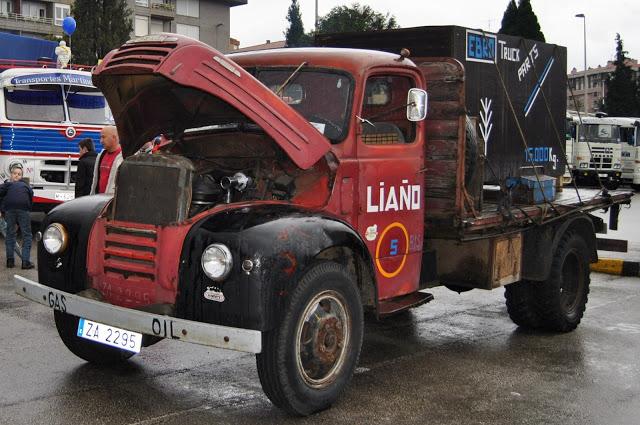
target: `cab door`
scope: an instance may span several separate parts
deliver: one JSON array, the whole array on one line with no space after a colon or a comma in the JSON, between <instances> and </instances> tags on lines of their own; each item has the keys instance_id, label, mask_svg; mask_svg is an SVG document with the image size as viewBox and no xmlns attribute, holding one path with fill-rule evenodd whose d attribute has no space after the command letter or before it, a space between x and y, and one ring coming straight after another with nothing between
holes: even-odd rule
<instances>
[{"instance_id":1,"label":"cab door","mask_svg":"<svg viewBox=\"0 0 640 425\"><path fill-rule=\"evenodd\" d=\"M424 220L424 178L422 171L424 160L423 122L412 122L407 119L407 97L410 88L419 87L413 73L401 74L389 72L380 72L371 75L367 78L360 109L357 147L360 201L358 217L358 229L366 243L373 258L378 284L378 299L383 300L418 291L423 242Z\"/></svg>"}]
</instances>

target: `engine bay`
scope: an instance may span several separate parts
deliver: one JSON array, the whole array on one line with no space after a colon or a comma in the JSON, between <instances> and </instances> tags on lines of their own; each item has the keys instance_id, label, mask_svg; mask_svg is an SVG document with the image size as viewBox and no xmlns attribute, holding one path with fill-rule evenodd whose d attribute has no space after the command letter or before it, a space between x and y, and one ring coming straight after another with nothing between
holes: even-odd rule
<instances>
[{"instance_id":1,"label":"engine bay","mask_svg":"<svg viewBox=\"0 0 640 425\"><path fill-rule=\"evenodd\" d=\"M296 166L281 148L263 132L253 129L239 131L236 127L231 131L221 125L187 131L176 140L166 140L156 149L145 149L125 159L118 176L116 195L115 218L161 224L193 217L219 205L253 201L280 201L298 204L310 208L324 207L332 189L333 175L337 166L333 154L329 154L305 171ZM185 210L185 214L158 214L162 219L148 219L131 210L142 204L151 203L155 208L179 211ZM177 169L187 172L173 176L169 169ZM173 199L167 192L175 192ZM165 199L159 206L157 199ZM122 214L125 209L131 212ZM177 177L183 174L187 177Z\"/></svg>"}]
</instances>

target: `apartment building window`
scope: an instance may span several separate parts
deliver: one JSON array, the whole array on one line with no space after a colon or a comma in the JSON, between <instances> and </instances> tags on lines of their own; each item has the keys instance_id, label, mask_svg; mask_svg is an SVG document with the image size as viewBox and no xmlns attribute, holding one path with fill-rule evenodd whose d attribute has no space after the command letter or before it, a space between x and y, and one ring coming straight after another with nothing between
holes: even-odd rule
<instances>
[{"instance_id":1,"label":"apartment building window","mask_svg":"<svg viewBox=\"0 0 640 425\"><path fill-rule=\"evenodd\" d=\"M177 14L187 16L195 17L199 17L199 0L177 0L176 10Z\"/></svg>"},{"instance_id":2,"label":"apartment building window","mask_svg":"<svg viewBox=\"0 0 640 425\"><path fill-rule=\"evenodd\" d=\"M149 7L149 0L135 0L135 4L136 6Z\"/></svg>"},{"instance_id":3,"label":"apartment building window","mask_svg":"<svg viewBox=\"0 0 640 425\"><path fill-rule=\"evenodd\" d=\"M151 19L150 24L150 33L152 34L156 34L164 32L170 32L169 23L162 20L155 19Z\"/></svg>"},{"instance_id":4,"label":"apartment building window","mask_svg":"<svg viewBox=\"0 0 640 425\"><path fill-rule=\"evenodd\" d=\"M135 36L137 37L144 36L149 34L149 18L146 16L135 15Z\"/></svg>"},{"instance_id":5,"label":"apartment building window","mask_svg":"<svg viewBox=\"0 0 640 425\"><path fill-rule=\"evenodd\" d=\"M70 14L70 6L68 5L63 4L55 3L54 8L54 24L57 26L62 26L64 18L68 17Z\"/></svg>"},{"instance_id":6,"label":"apartment building window","mask_svg":"<svg viewBox=\"0 0 640 425\"><path fill-rule=\"evenodd\" d=\"M31 2L23 1L21 9L22 15L27 16L34 18L46 18L46 4L39 2Z\"/></svg>"},{"instance_id":7,"label":"apartment building window","mask_svg":"<svg viewBox=\"0 0 640 425\"><path fill-rule=\"evenodd\" d=\"M2 0L4 1L0 1L0 14L5 14L12 13L13 11L12 2L10 1Z\"/></svg>"},{"instance_id":8,"label":"apartment building window","mask_svg":"<svg viewBox=\"0 0 640 425\"><path fill-rule=\"evenodd\" d=\"M182 24L177 24L176 27L176 33L182 35L183 35L199 40L199 27L197 26Z\"/></svg>"}]
</instances>

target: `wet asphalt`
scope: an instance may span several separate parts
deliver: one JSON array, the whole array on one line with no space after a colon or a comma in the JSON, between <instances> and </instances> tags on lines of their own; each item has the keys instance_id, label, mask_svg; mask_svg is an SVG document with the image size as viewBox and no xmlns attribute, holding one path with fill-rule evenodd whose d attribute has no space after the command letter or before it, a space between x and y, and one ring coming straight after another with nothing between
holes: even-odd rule
<instances>
[{"instance_id":1,"label":"wet asphalt","mask_svg":"<svg viewBox=\"0 0 640 425\"><path fill-rule=\"evenodd\" d=\"M115 369L99 369L83 362L68 351L57 336L51 311L13 294L12 272L36 279L36 271L4 270L4 249L0 249L0 424L372 424L640 424L640 278L592 274L591 292L585 316L578 330L565 334L527 332L514 325L507 316L502 288L491 292L477 290L459 294L440 288L434 289L434 302L382 322L367 322L360 364L349 387L333 408L307 418L290 418L270 404L260 388L254 356L166 340L146 349L123 366ZM621 214L632 235L640 229L640 202ZM640 261L640 238L627 255Z\"/></svg>"}]
</instances>

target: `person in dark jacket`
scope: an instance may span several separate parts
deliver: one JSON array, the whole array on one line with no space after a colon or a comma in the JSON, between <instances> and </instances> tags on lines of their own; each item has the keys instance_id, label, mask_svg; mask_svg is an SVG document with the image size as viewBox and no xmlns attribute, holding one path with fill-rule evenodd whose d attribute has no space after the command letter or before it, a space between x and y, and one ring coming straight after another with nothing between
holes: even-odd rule
<instances>
[{"instance_id":1,"label":"person in dark jacket","mask_svg":"<svg viewBox=\"0 0 640 425\"><path fill-rule=\"evenodd\" d=\"M95 160L96 162L97 153L95 150L93 141L89 138L85 138L78 143L80 156L77 168L75 183L75 197L77 198L91 194L90 193L93 179Z\"/></svg>"},{"instance_id":2,"label":"person in dark jacket","mask_svg":"<svg viewBox=\"0 0 640 425\"><path fill-rule=\"evenodd\" d=\"M21 164L14 164L10 170L11 174L10 179L0 186L0 198L2 198L0 205L0 210L6 222L7 226L5 243L6 247L7 268L15 267L14 252L16 241L16 225L20 226L23 241L22 250L22 269L31 269L35 267L30 261L30 253L32 241L30 209L32 209L33 191L26 182L22 180L23 174L23 170Z\"/></svg>"}]
</instances>

